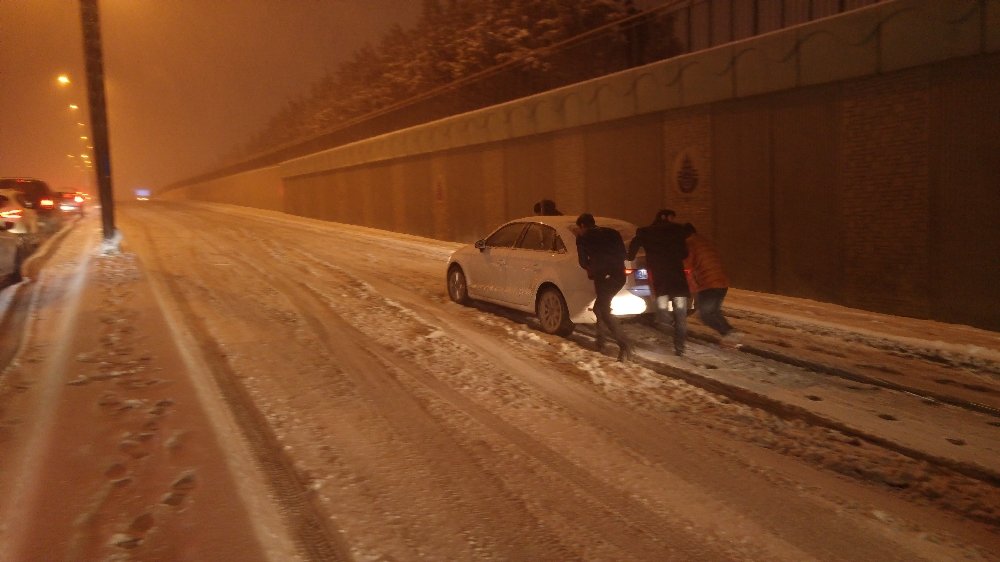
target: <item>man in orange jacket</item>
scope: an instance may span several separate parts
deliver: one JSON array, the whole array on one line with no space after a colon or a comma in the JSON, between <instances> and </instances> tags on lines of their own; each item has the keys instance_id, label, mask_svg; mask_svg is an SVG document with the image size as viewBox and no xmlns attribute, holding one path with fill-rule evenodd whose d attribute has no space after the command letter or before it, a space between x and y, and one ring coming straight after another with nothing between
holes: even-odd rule
<instances>
[{"instance_id":1,"label":"man in orange jacket","mask_svg":"<svg viewBox=\"0 0 1000 562\"><path fill-rule=\"evenodd\" d=\"M734 332L733 328L721 311L723 301L728 291L729 281L723 269L720 257L713 245L705 238L697 234L696 229L690 222L683 226L689 234L686 240L688 255L685 261L685 267L691 271L692 292L696 292L697 296L696 302L699 316L704 323L718 332L724 337Z\"/></svg>"}]
</instances>

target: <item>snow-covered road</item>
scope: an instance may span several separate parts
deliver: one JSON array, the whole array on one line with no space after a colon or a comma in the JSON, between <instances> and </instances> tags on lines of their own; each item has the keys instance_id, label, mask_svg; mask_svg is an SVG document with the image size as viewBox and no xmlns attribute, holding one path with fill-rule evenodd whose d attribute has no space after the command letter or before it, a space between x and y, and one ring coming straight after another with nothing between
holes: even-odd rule
<instances>
[{"instance_id":1,"label":"snow-covered road","mask_svg":"<svg viewBox=\"0 0 1000 562\"><path fill-rule=\"evenodd\" d=\"M673 357L663 336L640 321L626 325L641 347L639 364L621 364L592 350L587 328L567 340L534 330L530 318L487 306L463 307L449 301L444 288L444 264L454 244L230 206L149 204L124 206L119 214L123 253L137 255L142 270L183 331L214 378L227 408L260 414L237 416L252 447L288 461L323 532L309 540L335 542L355 560L899 560L993 559L1000 550L1000 493L994 480L1000 429L988 409L1000 406L1000 339L992 332L869 314L805 301L734 291L727 303L750 348L801 357L809 363L914 390L897 392L717 346L696 322L688 358ZM931 403L928 394L984 405L977 411ZM278 486L271 492L288 519L304 505L286 503ZM733 400L744 396L764 409ZM92 217L76 228L94 228Z\"/></svg>"}]
</instances>

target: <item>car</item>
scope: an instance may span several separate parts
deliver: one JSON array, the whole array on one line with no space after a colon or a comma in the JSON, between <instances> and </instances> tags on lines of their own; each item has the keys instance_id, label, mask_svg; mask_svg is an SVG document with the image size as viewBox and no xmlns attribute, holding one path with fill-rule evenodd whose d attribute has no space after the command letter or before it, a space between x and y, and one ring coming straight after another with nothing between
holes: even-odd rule
<instances>
[{"instance_id":1,"label":"car","mask_svg":"<svg viewBox=\"0 0 1000 562\"><path fill-rule=\"evenodd\" d=\"M8 232L8 227L11 223L0 222L0 288L8 282L16 282L20 280L20 266L21 256L19 236L12 234Z\"/></svg>"},{"instance_id":2,"label":"car","mask_svg":"<svg viewBox=\"0 0 1000 562\"><path fill-rule=\"evenodd\" d=\"M6 225L4 231L13 234L35 234L39 231L37 211L31 207L30 202L25 194L19 190L0 188L0 224Z\"/></svg>"},{"instance_id":3,"label":"car","mask_svg":"<svg viewBox=\"0 0 1000 562\"><path fill-rule=\"evenodd\" d=\"M45 181L32 178L0 178L0 189L13 189L20 192L25 196L24 203L28 208L35 209L40 215L46 213L52 212L56 210L56 194Z\"/></svg>"},{"instance_id":4,"label":"car","mask_svg":"<svg viewBox=\"0 0 1000 562\"><path fill-rule=\"evenodd\" d=\"M23 194L22 203L25 208L34 210L37 216L39 230L50 233L56 231L60 227L62 218L56 206L57 195L46 182L33 178L15 177L13 178L0 178L0 189L13 189Z\"/></svg>"},{"instance_id":5,"label":"car","mask_svg":"<svg viewBox=\"0 0 1000 562\"><path fill-rule=\"evenodd\" d=\"M58 209L64 213L68 213L82 215L84 212L84 205L86 200L85 195L79 192L69 191L58 192Z\"/></svg>"},{"instance_id":6,"label":"car","mask_svg":"<svg viewBox=\"0 0 1000 562\"><path fill-rule=\"evenodd\" d=\"M579 264L576 248L576 226L574 218L566 216L531 216L510 221L500 226L485 238L455 250L450 256L446 268L446 285L450 299L461 304L483 301L534 314L542 330L548 333L566 336L572 333L576 324L592 324L597 321L593 309L595 295L593 283ZM644 265L645 256L641 252L633 262L625 262L626 284L612 300L612 314L620 317L643 315L655 311L655 306ZM635 225L618 219L597 217L596 224L617 229L627 245L636 232Z\"/></svg>"},{"instance_id":7,"label":"car","mask_svg":"<svg viewBox=\"0 0 1000 562\"><path fill-rule=\"evenodd\" d=\"M26 196L16 189L0 189L0 280L10 280L15 282L20 280L20 267L22 262L33 250L39 242L38 232L39 228L35 210L27 207L25 203Z\"/></svg>"}]
</instances>

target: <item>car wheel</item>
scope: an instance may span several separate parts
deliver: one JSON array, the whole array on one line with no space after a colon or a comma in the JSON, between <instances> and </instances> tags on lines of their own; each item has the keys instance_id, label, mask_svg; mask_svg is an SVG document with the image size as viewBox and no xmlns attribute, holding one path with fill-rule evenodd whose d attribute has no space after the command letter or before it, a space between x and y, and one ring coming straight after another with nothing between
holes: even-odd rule
<instances>
[{"instance_id":1,"label":"car wheel","mask_svg":"<svg viewBox=\"0 0 1000 562\"><path fill-rule=\"evenodd\" d=\"M468 293L468 287L465 274L459 265L454 265L449 268L447 276L447 287L449 296L451 300L459 304L466 305L470 303L470 299Z\"/></svg>"},{"instance_id":2,"label":"car wheel","mask_svg":"<svg viewBox=\"0 0 1000 562\"><path fill-rule=\"evenodd\" d=\"M564 298L559 290L550 286L540 292L536 300L536 315L543 331L562 336L568 336L574 330L574 324L570 321L568 309Z\"/></svg>"}]
</instances>

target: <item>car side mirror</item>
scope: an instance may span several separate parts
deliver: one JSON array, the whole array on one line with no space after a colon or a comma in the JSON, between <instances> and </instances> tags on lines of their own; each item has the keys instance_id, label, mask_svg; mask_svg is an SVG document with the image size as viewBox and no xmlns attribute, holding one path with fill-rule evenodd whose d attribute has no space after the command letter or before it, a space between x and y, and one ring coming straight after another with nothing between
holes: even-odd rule
<instances>
[{"instance_id":1,"label":"car side mirror","mask_svg":"<svg viewBox=\"0 0 1000 562\"><path fill-rule=\"evenodd\" d=\"M486 248L486 244L484 239L480 239L475 242L474 246L481 251L485 250Z\"/></svg>"}]
</instances>

